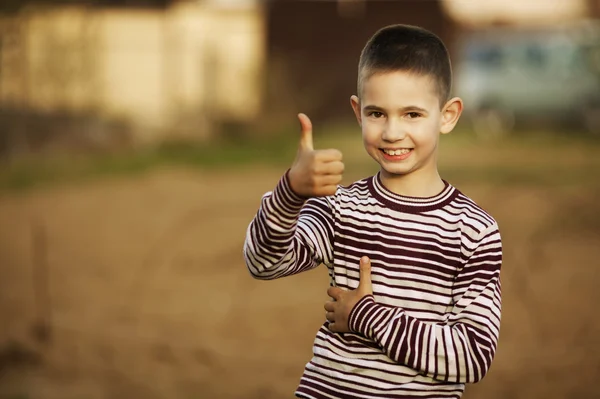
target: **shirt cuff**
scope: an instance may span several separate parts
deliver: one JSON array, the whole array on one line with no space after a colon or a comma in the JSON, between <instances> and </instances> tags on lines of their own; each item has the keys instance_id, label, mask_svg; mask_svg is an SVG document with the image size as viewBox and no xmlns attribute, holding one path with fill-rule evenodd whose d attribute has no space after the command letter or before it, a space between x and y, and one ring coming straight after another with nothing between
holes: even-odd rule
<instances>
[{"instance_id":1,"label":"shirt cuff","mask_svg":"<svg viewBox=\"0 0 600 399\"><path fill-rule=\"evenodd\" d=\"M358 333L376 342L376 330L379 330L382 325L388 323L391 317L395 317L404 314L404 310L396 307L375 302L373 294L365 296L355 304L349 315L348 324L351 331Z\"/></svg>"},{"instance_id":2,"label":"shirt cuff","mask_svg":"<svg viewBox=\"0 0 600 399\"><path fill-rule=\"evenodd\" d=\"M349 329L354 332L361 334L366 337L373 339L373 315L379 306L375 301L373 295L366 295L357 302L349 314Z\"/></svg>"},{"instance_id":3,"label":"shirt cuff","mask_svg":"<svg viewBox=\"0 0 600 399\"><path fill-rule=\"evenodd\" d=\"M288 211L296 212L300 210L306 201L307 199L297 194L292 190L289 179L289 169L282 177L275 188L273 192L273 196L277 199L277 203L281 206Z\"/></svg>"}]
</instances>

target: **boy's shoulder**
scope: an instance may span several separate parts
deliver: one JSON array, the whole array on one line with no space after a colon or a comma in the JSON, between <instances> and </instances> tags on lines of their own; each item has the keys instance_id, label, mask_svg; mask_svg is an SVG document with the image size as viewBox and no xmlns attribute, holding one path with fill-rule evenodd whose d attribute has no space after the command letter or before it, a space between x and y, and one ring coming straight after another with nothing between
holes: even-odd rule
<instances>
[{"instance_id":1,"label":"boy's shoulder","mask_svg":"<svg viewBox=\"0 0 600 399\"><path fill-rule=\"evenodd\" d=\"M451 212L459 215L462 222L477 232L482 232L491 229L497 229L497 222L493 216L477 202L454 186L455 193L454 200L449 204L450 206L449 212Z\"/></svg>"}]
</instances>

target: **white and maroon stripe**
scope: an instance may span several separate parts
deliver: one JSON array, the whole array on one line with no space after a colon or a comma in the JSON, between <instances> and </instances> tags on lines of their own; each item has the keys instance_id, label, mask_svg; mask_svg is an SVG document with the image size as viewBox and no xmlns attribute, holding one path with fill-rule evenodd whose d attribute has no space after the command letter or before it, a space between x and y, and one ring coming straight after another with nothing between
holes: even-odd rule
<instances>
[{"instance_id":1,"label":"white and maroon stripe","mask_svg":"<svg viewBox=\"0 0 600 399\"><path fill-rule=\"evenodd\" d=\"M381 183L378 175L339 189L333 197L304 199L294 194L285 175L274 190L263 197L260 210L248 228L244 252L249 271L258 279L272 279L290 275L325 264L335 285L347 289L355 289L359 280L358 265L360 257L367 255L372 259L372 276L374 295L363 298L351 313L350 326L357 334L335 334L330 332L325 321L315 338L313 359L307 364L297 394L309 398L407 398L459 398L466 383L479 381L488 370L496 349L500 322L501 297L499 276L502 258L500 234L493 218L447 182L440 194L429 198L403 197L390 192Z\"/></svg>"}]
</instances>

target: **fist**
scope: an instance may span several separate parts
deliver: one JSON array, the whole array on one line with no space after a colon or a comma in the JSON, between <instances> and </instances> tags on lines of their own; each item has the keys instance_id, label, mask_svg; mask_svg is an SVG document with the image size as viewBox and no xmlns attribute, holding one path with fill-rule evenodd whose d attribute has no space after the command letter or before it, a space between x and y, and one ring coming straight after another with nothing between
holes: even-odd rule
<instances>
[{"instance_id":1,"label":"fist","mask_svg":"<svg viewBox=\"0 0 600 399\"><path fill-rule=\"evenodd\" d=\"M309 118L304 114L298 114L301 126L301 136L298 150L296 158L289 172L289 177L291 188L297 194L304 197L312 197L327 196L335 194L338 185L342 180L342 174L344 170L344 165L342 162L342 153L337 149L314 150L312 136L312 124Z\"/></svg>"}]
</instances>

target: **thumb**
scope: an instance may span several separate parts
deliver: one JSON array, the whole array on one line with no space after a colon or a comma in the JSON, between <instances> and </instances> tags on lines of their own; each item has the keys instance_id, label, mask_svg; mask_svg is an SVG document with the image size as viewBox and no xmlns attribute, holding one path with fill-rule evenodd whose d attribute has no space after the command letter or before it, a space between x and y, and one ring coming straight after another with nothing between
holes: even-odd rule
<instances>
[{"instance_id":1,"label":"thumb","mask_svg":"<svg viewBox=\"0 0 600 399\"><path fill-rule=\"evenodd\" d=\"M312 124L310 120L306 114L300 113L298 116L301 126L301 131L300 148L303 150L307 150L312 151L313 149L312 128Z\"/></svg>"},{"instance_id":2,"label":"thumb","mask_svg":"<svg viewBox=\"0 0 600 399\"><path fill-rule=\"evenodd\" d=\"M360 267L359 284L358 289L369 294L373 293L372 287L371 274L371 262L369 258L364 255L360 260Z\"/></svg>"}]
</instances>

